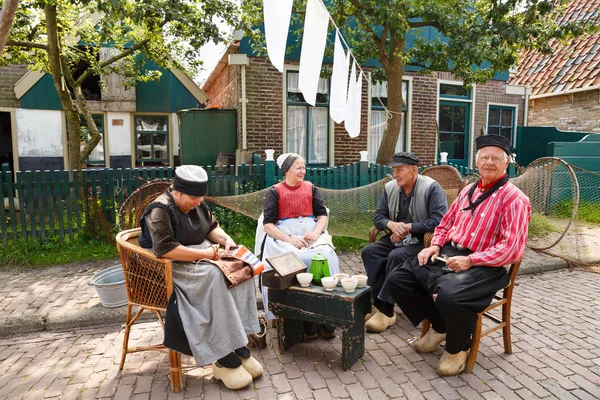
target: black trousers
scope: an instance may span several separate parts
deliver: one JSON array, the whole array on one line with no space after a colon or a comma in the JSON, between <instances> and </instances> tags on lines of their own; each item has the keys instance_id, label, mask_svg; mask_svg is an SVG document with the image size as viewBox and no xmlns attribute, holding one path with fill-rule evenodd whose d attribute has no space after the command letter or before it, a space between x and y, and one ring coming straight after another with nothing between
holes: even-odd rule
<instances>
[{"instance_id":1,"label":"black trousers","mask_svg":"<svg viewBox=\"0 0 600 400\"><path fill-rule=\"evenodd\" d=\"M389 290L384 289L386 277L395 269L403 265L405 261L411 257L416 256L423 247L422 243L406 246L400 246L396 247L390 240L390 235L386 235L376 242L368 245L361 251L361 257L368 277L367 284L371 287L372 293L372 297L376 306L383 311L384 303L388 303L389 307L393 313L393 305L394 301Z\"/></svg>"},{"instance_id":2,"label":"black trousers","mask_svg":"<svg viewBox=\"0 0 600 400\"><path fill-rule=\"evenodd\" d=\"M497 267L475 266L466 271L456 273L443 271L444 263L440 261L430 262L423 266L419 266L417 257L408 259L400 268L394 269L388 277L386 282L396 302L410 321L416 326L427 318L431 323L436 332L447 334L445 350L452 355L470 348L471 337L474 331L478 313L484 310L491 302L495 293L509 284L509 277L504 267ZM447 244L442 248L441 253L450 256L471 254L469 250L459 251ZM435 301L431 298L430 293L437 293Z\"/></svg>"}]
</instances>

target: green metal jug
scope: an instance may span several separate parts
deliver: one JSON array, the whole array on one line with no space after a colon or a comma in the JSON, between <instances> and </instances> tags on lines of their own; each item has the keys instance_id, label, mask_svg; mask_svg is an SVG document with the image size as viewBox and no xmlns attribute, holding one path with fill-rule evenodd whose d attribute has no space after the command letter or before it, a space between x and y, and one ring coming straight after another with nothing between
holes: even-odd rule
<instances>
[{"instance_id":1,"label":"green metal jug","mask_svg":"<svg viewBox=\"0 0 600 400\"><path fill-rule=\"evenodd\" d=\"M310 271L313 275L313 282L319 284L321 283L321 278L331 276L328 264L327 258L320 253L315 254L311 260Z\"/></svg>"}]
</instances>

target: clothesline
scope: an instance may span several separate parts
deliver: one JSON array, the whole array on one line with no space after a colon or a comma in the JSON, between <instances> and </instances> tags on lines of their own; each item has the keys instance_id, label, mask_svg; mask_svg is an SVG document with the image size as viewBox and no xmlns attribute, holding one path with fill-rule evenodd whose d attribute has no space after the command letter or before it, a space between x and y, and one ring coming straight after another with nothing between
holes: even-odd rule
<instances>
[{"instance_id":1,"label":"clothesline","mask_svg":"<svg viewBox=\"0 0 600 400\"><path fill-rule=\"evenodd\" d=\"M367 80L371 87L374 85L369 75L365 73L360 64L354 55L350 47L341 33L339 28L335 22L329 11L322 0L318 0L328 13L329 19L333 25L336 30L336 34L338 34L341 40L347 49L358 68L363 75ZM377 95L376 97L379 101L381 105L386 113L387 119L391 119L394 113L401 115L402 113L397 112L389 110L384 104L381 98Z\"/></svg>"}]
</instances>

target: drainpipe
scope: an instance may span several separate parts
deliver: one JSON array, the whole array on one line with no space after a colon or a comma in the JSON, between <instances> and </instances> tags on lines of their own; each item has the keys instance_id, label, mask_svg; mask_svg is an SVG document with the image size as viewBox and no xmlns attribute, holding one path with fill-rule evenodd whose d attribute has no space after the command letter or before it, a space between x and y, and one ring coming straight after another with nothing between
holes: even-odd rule
<instances>
[{"instance_id":1,"label":"drainpipe","mask_svg":"<svg viewBox=\"0 0 600 400\"><path fill-rule=\"evenodd\" d=\"M246 54L230 54L228 57L228 61L229 65L241 65L241 99L240 99L242 110L242 150L247 150L247 126L246 105L247 101L246 92L246 66L249 65L249 60Z\"/></svg>"},{"instance_id":2,"label":"drainpipe","mask_svg":"<svg viewBox=\"0 0 600 400\"><path fill-rule=\"evenodd\" d=\"M529 106L528 104L531 93L531 88L530 86L526 86L525 89L525 95L524 114L524 126L528 126L528 116Z\"/></svg>"},{"instance_id":3,"label":"drainpipe","mask_svg":"<svg viewBox=\"0 0 600 400\"><path fill-rule=\"evenodd\" d=\"M246 108L247 99L246 94L246 66L241 64L241 90L242 100L241 98L242 106L242 140L243 150L247 150L247 131Z\"/></svg>"}]
</instances>

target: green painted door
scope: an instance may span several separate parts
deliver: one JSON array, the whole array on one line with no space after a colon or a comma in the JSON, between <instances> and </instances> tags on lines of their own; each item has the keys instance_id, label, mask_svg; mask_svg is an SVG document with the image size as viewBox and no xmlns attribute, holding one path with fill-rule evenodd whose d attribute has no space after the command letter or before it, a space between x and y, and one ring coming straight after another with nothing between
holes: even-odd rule
<instances>
[{"instance_id":1,"label":"green painted door","mask_svg":"<svg viewBox=\"0 0 600 400\"><path fill-rule=\"evenodd\" d=\"M237 127L236 118L237 114L236 110L225 110L209 109L207 110L201 110L183 111L179 113L180 117L180 160L181 164L192 164L206 166L215 166L217 158L220 151L223 155L234 155L237 147Z\"/></svg>"},{"instance_id":2,"label":"green painted door","mask_svg":"<svg viewBox=\"0 0 600 400\"><path fill-rule=\"evenodd\" d=\"M440 152L448 152L448 162L454 164L467 167L469 158L469 132L470 110L470 103L459 102L455 101L440 100L439 113L439 147Z\"/></svg>"}]
</instances>

